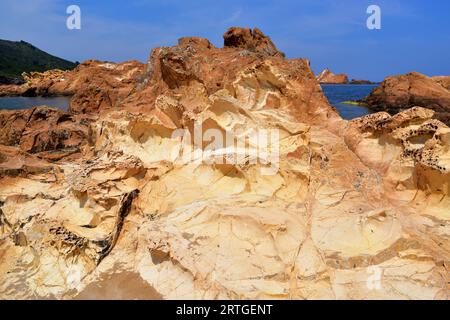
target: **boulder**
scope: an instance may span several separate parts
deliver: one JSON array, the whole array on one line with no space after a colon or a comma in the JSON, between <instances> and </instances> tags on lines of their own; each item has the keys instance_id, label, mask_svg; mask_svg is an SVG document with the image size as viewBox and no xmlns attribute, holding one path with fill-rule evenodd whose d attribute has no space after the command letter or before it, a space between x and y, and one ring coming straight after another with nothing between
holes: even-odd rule
<instances>
[{"instance_id":1,"label":"boulder","mask_svg":"<svg viewBox=\"0 0 450 320\"><path fill-rule=\"evenodd\" d=\"M134 89L140 79L144 65L137 61L131 61L118 64L114 63L89 60L81 64L71 71L52 70L44 72L38 72L24 73L25 84L21 85L16 85L0 86L0 96L72 96L70 107L70 111L74 113L83 113L96 112L100 109L117 107Z\"/></svg>"},{"instance_id":2,"label":"boulder","mask_svg":"<svg viewBox=\"0 0 450 320\"><path fill-rule=\"evenodd\" d=\"M244 28L232 27L223 35L225 47L238 48L245 49L253 52L257 52L268 55L273 56L279 56L284 57L284 53L280 52L276 47L269 37L264 34L257 28L252 29Z\"/></svg>"},{"instance_id":3,"label":"boulder","mask_svg":"<svg viewBox=\"0 0 450 320\"><path fill-rule=\"evenodd\" d=\"M412 107L418 106L428 108L435 111L435 117L449 124L450 114L450 91L445 85L445 77L432 79L422 74L415 72L403 75L395 76L387 78L362 101L371 109L375 111L386 111L392 115Z\"/></svg>"}]
</instances>

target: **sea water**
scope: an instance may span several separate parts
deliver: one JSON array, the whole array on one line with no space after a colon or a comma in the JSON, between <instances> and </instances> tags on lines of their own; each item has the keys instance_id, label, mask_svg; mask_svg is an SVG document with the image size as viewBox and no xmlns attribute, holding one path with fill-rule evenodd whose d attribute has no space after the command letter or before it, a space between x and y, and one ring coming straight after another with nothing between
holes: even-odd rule
<instances>
[{"instance_id":1,"label":"sea water","mask_svg":"<svg viewBox=\"0 0 450 320\"><path fill-rule=\"evenodd\" d=\"M334 106L338 111L343 118L349 120L366 115L372 113L368 108L361 106L347 104L342 103L348 101L354 101L362 99L368 95L369 95L372 90L379 85L353 85L349 84L341 85L331 85L325 84L321 86L325 95L328 99L330 104Z\"/></svg>"},{"instance_id":2,"label":"sea water","mask_svg":"<svg viewBox=\"0 0 450 320\"><path fill-rule=\"evenodd\" d=\"M28 109L37 106L47 106L57 108L66 111L70 108L69 107L71 97L62 96L60 97L0 97L0 110L11 110Z\"/></svg>"}]
</instances>

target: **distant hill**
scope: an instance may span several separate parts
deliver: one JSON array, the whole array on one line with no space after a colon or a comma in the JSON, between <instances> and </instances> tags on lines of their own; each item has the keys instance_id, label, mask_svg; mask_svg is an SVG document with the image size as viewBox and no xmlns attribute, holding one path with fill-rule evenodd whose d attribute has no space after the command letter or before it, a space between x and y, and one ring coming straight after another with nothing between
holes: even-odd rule
<instances>
[{"instance_id":1,"label":"distant hill","mask_svg":"<svg viewBox=\"0 0 450 320\"><path fill-rule=\"evenodd\" d=\"M24 72L32 72L34 71L41 72L53 69L69 70L75 68L77 64L51 55L43 51L24 41L14 42L16 41L0 40L0 83L16 82L22 79L21 74Z\"/></svg>"}]
</instances>

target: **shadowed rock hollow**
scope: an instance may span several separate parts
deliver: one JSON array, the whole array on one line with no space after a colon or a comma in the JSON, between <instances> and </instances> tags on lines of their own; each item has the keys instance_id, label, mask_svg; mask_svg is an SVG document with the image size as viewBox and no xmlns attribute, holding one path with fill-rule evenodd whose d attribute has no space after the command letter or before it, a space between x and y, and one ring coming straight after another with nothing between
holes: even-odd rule
<instances>
[{"instance_id":1,"label":"shadowed rock hollow","mask_svg":"<svg viewBox=\"0 0 450 320\"><path fill-rule=\"evenodd\" d=\"M156 48L138 77L128 77L133 69L113 65L99 70L98 78L106 81L95 89L96 96L119 97L115 103L84 108L74 107L66 116L44 108L33 111L47 113L57 124L48 128L24 111L3 115L10 129L1 131L0 166L0 298L56 298L99 297L187 299L448 299L450 143L450 128L433 118L433 111L422 108L410 109L394 116L379 113L349 122L341 119L325 98L306 59L285 59L269 39L258 30L232 28L225 35L225 48L216 48L205 38L181 38L177 46ZM277 166L258 154L246 155L243 161L225 162L220 160L242 157L237 148L214 150L173 133L182 128L194 135L199 122L205 128L231 134L236 142L251 146L254 133L262 129L278 130L279 140L270 142L267 148L280 150ZM48 159L46 151L69 149L78 145L77 155ZM84 92L87 105L91 102L91 81L76 84L78 97ZM51 130L65 130L68 139L45 140ZM123 279L132 279L133 288L124 288ZM99 285L116 290L114 295L106 294ZM82 67L69 79L79 79ZM126 86L110 83L125 80ZM111 71L121 80L111 80ZM198 155L203 153L203 161L198 161Z\"/></svg>"}]
</instances>

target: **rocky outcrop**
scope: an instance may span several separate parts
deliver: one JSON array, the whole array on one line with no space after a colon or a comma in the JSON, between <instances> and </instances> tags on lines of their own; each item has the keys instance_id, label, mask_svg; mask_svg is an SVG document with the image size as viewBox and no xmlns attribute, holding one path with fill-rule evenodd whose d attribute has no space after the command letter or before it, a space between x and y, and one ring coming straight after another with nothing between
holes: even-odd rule
<instances>
[{"instance_id":1,"label":"rocky outcrop","mask_svg":"<svg viewBox=\"0 0 450 320\"><path fill-rule=\"evenodd\" d=\"M141 83L137 84L138 90L122 103L122 108L131 110L148 111L156 109L161 105L170 105L173 110L179 108L177 114L184 110L196 114L207 108L210 103L211 96L223 92L230 92L234 98L243 103L248 100L252 101L254 110L279 109L298 119L307 119L318 123L331 122L339 118L336 111L329 106L309 66L309 62L304 59L297 59L287 60L280 56L266 50L256 50L230 45L223 48L214 48L207 39L193 38L182 38L177 46L157 48L153 50ZM231 31L237 34L247 34L247 29L237 30L232 28L224 35L225 39ZM263 40L259 46L263 47L267 40ZM268 37L259 36L263 39Z\"/></svg>"},{"instance_id":2,"label":"rocky outcrop","mask_svg":"<svg viewBox=\"0 0 450 320\"><path fill-rule=\"evenodd\" d=\"M70 111L73 113L84 113L95 112L101 109L112 108L117 106L133 92L142 75L143 67L142 63L135 61L131 61L119 64L89 60L79 65L72 71L51 70L43 73L35 72L22 74L26 83L20 86L0 86L0 96L72 96L70 104Z\"/></svg>"},{"instance_id":3,"label":"rocky outcrop","mask_svg":"<svg viewBox=\"0 0 450 320\"><path fill-rule=\"evenodd\" d=\"M450 90L450 76L434 76L436 77L432 77L432 79L441 85L448 90Z\"/></svg>"},{"instance_id":4,"label":"rocky outcrop","mask_svg":"<svg viewBox=\"0 0 450 320\"><path fill-rule=\"evenodd\" d=\"M56 168L47 161L39 158L27 152L22 151L20 148L0 145L0 178L11 176L16 176L34 174L38 174L47 173Z\"/></svg>"},{"instance_id":5,"label":"rocky outcrop","mask_svg":"<svg viewBox=\"0 0 450 320\"><path fill-rule=\"evenodd\" d=\"M395 116L379 113L349 122L342 120L326 100L306 60L291 60L263 51L254 51L237 46L214 47L205 38L182 38L177 46L154 49L145 71L134 92L116 108L101 109L91 123L91 133L80 158L63 160L51 164L17 148L0 151L0 219L0 298L104 298L101 287L114 288L114 296L123 298L214 299L448 299L449 223L449 128L433 118L433 111L417 108ZM14 173L4 167L11 165L16 151L27 157ZM116 285L119 280L130 284L125 290Z\"/></svg>"},{"instance_id":6,"label":"rocky outcrop","mask_svg":"<svg viewBox=\"0 0 450 320\"><path fill-rule=\"evenodd\" d=\"M363 80L353 79L348 83L351 84L357 84L355 85L362 84L366 84L371 85L369 84L374 84L374 82L367 80Z\"/></svg>"},{"instance_id":7,"label":"rocky outcrop","mask_svg":"<svg viewBox=\"0 0 450 320\"><path fill-rule=\"evenodd\" d=\"M16 96L20 96L24 94L25 90L24 91L23 86L14 84L0 84L0 97Z\"/></svg>"},{"instance_id":8,"label":"rocky outcrop","mask_svg":"<svg viewBox=\"0 0 450 320\"><path fill-rule=\"evenodd\" d=\"M73 78L69 79L67 87L63 85L63 89L55 88L56 91L63 90L75 93L70 103L70 111L76 113L87 113L97 111L101 109L117 107L134 91L135 87L142 76L144 65L136 61L132 61L119 64L109 63L100 63L96 61L87 61L75 69Z\"/></svg>"},{"instance_id":9,"label":"rocky outcrop","mask_svg":"<svg viewBox=\"0 0 450 320\"><path fill-rule=\"evenodd\" d=\"M348 75L344 74L336 74L332 73L329 69L325 69L317 76L317 80L319 83L326 84L345 84L349 83Z\"/></svg>"},{"instance_id":10,"label":"rocky outcrop","mask_svg":"<svg viewBox=\"0 0 450 320\"><path fill-rule=\"evenodd\" d=\"M14 146L25 152L36 155L40 158L51 160L59 160L69 156L80 155L81 149L88 141L90 134L90 124L91 118L78 115L73 115L59 110L46 107L36 107L31 109L14 111L4 110L0 111L0 144L7 146Z\"/></svg>"},{"instance_id":11,"label":"rocky outcrop","mask_svg":"<svg viewBox=\"0 0 450 320\"><path fill-rule=\"evenodd\" d=\"M348 76L345 74L335 74L328 69L324 69L317 77L317 81L322 84L356 84L354 85L361 84L372 84L374 83L368 80L352 79L351 78L350 82Z\"/></svg>"},{"instance_id":12,"label":"rocky outcrop","mask_svg":"<svg viewBox=\"0 0 450 320\"><path fill-rule=\"evenodd\" d=\"M251 29L231 27L223 36L224 40L224 47L240 48L254 52L259 52L266 55L284 57L284 53L280 52L276 47L269 37L265 35L257 28Z\"/></svg>"},{"instance_id":13,"label":"rocky outcrop","mask_svg":"<svg viewBox=\"0 0 450 320\"><path fill-rule=\"evenodd\" d=\"M441 77L433 79L419 73L415 72L408 74L386 78L379 87L373 90L370 95L362 101L372 110L379 111L385 111L391 114L394 114L412 107L417 106L428 108L434 110L436 118L448 124L450 123L450 92L446 83L446 77Z\"/></svg>"}]
</instances>

